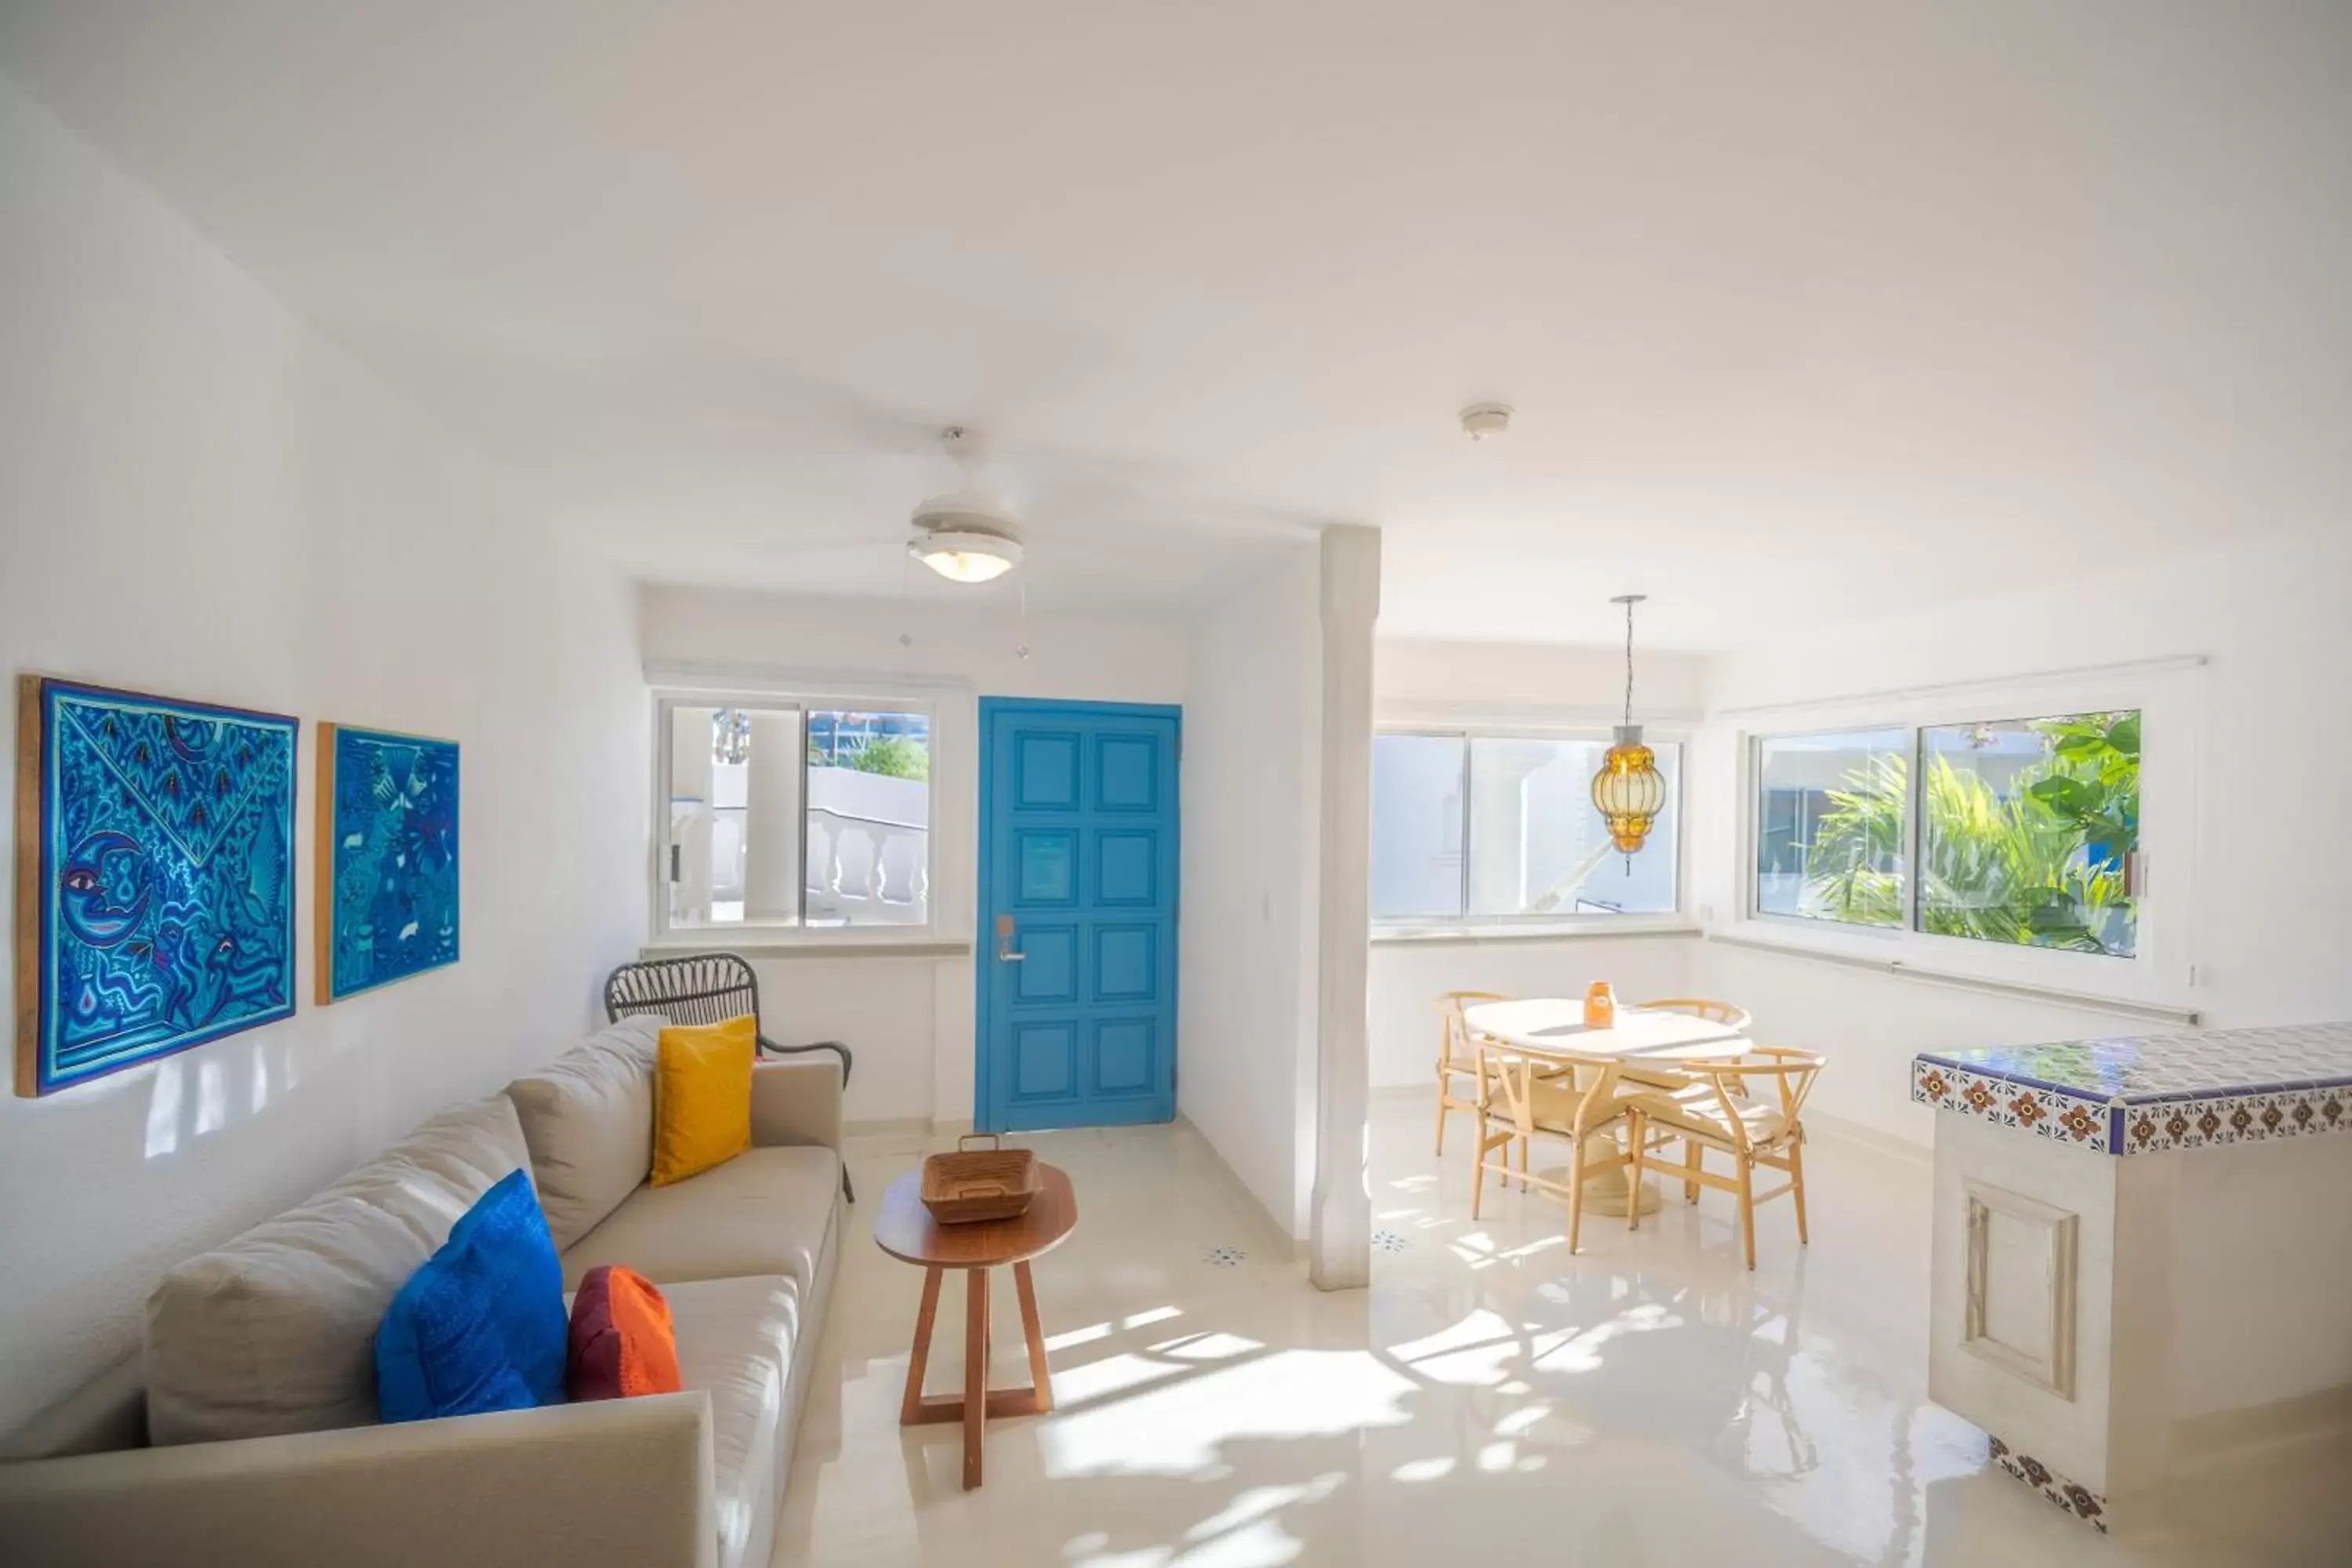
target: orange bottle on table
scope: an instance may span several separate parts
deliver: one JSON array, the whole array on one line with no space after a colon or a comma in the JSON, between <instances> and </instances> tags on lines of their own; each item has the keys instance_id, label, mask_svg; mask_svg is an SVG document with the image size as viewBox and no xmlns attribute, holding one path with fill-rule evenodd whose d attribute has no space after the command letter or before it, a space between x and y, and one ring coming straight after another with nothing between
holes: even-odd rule
<instances>
[{"instance_id":1,"label":"orange bottle on table","mask_svg":"<svg viewBox=\"0 0 2352 1568\"><path fill-rule=\"evenodd\" d=\"M1616 1005L1612 986L1606 982L1595 982L1589 987L1584 1003L1584 1024L1591 1029L1607 1029L1614 1026L1616 1014Z\"/></svg>"}]
</instances>

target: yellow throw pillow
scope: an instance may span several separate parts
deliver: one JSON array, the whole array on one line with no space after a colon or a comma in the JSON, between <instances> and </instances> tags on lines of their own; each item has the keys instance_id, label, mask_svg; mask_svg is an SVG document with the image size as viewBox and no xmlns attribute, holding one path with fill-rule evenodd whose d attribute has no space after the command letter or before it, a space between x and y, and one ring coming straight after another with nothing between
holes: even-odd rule
<instances>
[{"instance_id":1,"label":"yellow throw pillow","mask_svg":"<svg viewBox=\"0 0 2352 1568\"><path fill-rule=\"evenodd\" d=\"M654 1163L650 1178L655 1186L676 1184L722 1164L751 1149L751 1090L757 1049L757 1020L749 1015L712 1026L665 1027L658 1037Z\"/></svg>"}]
</instances>

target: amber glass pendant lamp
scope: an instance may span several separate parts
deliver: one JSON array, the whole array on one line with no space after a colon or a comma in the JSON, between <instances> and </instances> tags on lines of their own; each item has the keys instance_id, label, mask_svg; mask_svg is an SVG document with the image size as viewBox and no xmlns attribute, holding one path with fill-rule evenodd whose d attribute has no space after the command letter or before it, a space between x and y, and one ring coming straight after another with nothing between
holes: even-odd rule
<instances>
[{"instance_id":1,"label":"amber glass pendant lamp","mask_svg":"<svg viewBox=\"0 0 2352 1568\"><path fill-rule=\"evenodd\" d=\"M1611 602L1626 606L1626 679L1624 721L1614 730L1614 740L1591 784L1591 798L1605 822L1615 847L1629 857L1642 849L1666 799L1666 784L1656 766L1654 752L1643 742L1642 727L1632 722L1633 671L1633 606L1646 598L1642 594L1614 596Z\"/></svg>"}]
</instances>

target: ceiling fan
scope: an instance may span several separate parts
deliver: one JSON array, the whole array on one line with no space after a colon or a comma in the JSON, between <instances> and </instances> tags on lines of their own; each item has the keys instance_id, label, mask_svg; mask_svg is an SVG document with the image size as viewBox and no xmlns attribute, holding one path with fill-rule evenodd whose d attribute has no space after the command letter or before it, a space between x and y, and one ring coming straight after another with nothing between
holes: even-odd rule
<instances>
[{"instance_id":1,"label":"ceiling fan","mask_svg":"<svg viewBox=\"0 0 2352 1568\"><path fill-rule=\"evenodd\" d=\"M777 542L797 558L856 555L870 563L884 552L911 565L916 561L958 589L980 587L1051 558L1056 569L1077 565L1100 576L1181 570L1210 540L1311 538L1320 530L1308 520L1201 492L1181 470L1065 450L1030 449L1011 458L971 425L919 426L877 414L827 434L816 447L823 459L870 471L873 465L917 460L930 478L919 491L933 491L892 523L875 516L871 524L835 534L802 534ZM950 464L954 475L942 491L940 470Z\"/></svg>"},{"instance_id":2,"label":"ceiling fan","mask_svg":"<svg viewBox=\"0 0 2352 1568\"><path fill-rule=\"evenodd\" d=\"M921 500L913 511L908 553L944 578L956 583L977 584L990 582L1019 565L1024 555L1018 523L1007 505L981 487L977 470L982 457L981 439L967 427L951 426L941 431L941 442L961 475L955 490Z\"/></svg>"}]
</instances>

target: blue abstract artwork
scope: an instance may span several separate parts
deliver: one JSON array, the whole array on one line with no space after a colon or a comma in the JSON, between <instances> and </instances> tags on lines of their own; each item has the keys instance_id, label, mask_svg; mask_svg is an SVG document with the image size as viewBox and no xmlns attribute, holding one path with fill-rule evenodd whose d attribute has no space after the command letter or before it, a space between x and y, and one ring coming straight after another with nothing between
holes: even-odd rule
<instances>
[{"instance_id":1,"label":"blue abstract artwork","mask_svg":"<svg viewBox=\"0 0 2352 1568\"><path fill-rule=\"evenodd\" d=\"M323 924L319 967L319 1000L326 1004L459 960L459 751L456 742L325 723L319 739L321 809L319 903Z\"/></svg>"},{"instance_id":2,"label":"blue abstract artwork","mask_svg":"<svg viewBox=\"0 0 2352 1568\"><path fill-rule=\"evenodd\" d=\"M21 1095L45 1094L290 1016L295 1008L294 860L297 720L27 676L19 679L16 985L19 1005L16 1087Z\"/></svg>"}]
</instances>

